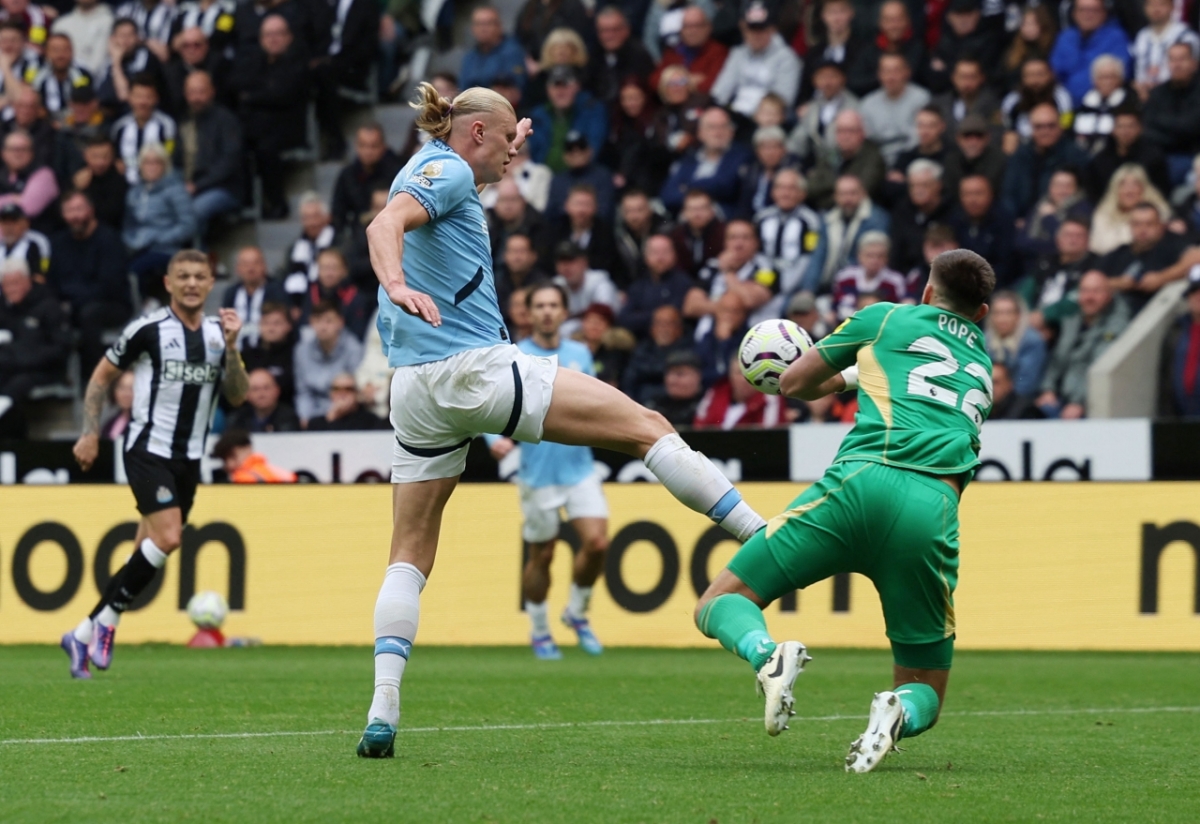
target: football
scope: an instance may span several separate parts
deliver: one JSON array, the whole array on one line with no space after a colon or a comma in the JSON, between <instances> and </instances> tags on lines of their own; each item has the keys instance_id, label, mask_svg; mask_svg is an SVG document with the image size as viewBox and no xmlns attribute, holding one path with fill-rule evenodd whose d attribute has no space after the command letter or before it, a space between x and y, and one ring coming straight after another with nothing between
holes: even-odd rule
<instances>
[{"instance_id":1,"label":"football","mask_svg":"<svg viewBox=\"0 0 1200 824\"><path fill-rule=\"evenodd\" d=\"M785 318L760 322L748 330L740 345L738 357L742 373L752 386L765 394L778 395L780 390L779 381L784 371L813 345L810 335L793 322Z\"/></svg>"},{"instance_id":2,"label":"football","mask_svg":"<svg viewBox=\"0 0 1200 824\"><path fill-rule=\"evenodd\" d=\"M228 606L224 596L214 591L202 591L193 595L187 603L187 614L194 624L201 629L217 629L223 624L228 612Z\"/></svg>"}]
</instances>

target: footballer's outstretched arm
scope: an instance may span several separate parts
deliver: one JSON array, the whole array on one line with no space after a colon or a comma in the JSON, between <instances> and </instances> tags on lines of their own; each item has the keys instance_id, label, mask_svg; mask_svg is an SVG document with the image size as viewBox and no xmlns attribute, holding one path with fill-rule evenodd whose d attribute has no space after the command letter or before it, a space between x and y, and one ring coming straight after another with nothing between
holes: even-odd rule
<instances>
[{"instance_id":1,"label":"footballer's outstretched arm","mask_svg":"<svg viewBox=\"0 0 1200 824\"><path fill-rule=\"evenodd\" d=\"M432 298L407 286L402 266L404 233L428 223L431 218L425 207L409 194L400 191L374 219L366 230L371 265L390 300L398 307L409 314L416 315L435 327L440 325L440 313Z\"/></svg>"},{"instance_id":2,"label":"footballer's outstretched arm","mask_svg":"<svg viewBox=\"0 0 1200 824\"><path fill-rule=\"evenodd\" d=\"M816 400L827 395L844 391L849 387L845 374L828 365L816 348L812 347L786 369L780 379L780 394L803 400Z\"/></svg>"}]
</instances>

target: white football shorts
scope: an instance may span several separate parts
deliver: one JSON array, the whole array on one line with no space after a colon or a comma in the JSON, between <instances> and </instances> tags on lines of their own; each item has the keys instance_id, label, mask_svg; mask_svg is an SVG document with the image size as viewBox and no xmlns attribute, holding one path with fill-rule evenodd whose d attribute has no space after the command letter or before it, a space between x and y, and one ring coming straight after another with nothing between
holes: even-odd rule
<instances>
[{"instance_id":1,"label":"white football shorts","mask_svg":"<svg viewBox=\"0 0 1200 824\"><path fill-rule=\"evenodd\" d=\"M520 484L520 503L524 521L522 530L523 540L530 542L545 542L553 539L558 535L560 527L560 509L565 509L566 520L570 521L579 518L600 518L607 519L609 512L600 480L595 474L589 474L583 481L571 486L555 485L535 488Z\"/></svg>"}]
</instances>

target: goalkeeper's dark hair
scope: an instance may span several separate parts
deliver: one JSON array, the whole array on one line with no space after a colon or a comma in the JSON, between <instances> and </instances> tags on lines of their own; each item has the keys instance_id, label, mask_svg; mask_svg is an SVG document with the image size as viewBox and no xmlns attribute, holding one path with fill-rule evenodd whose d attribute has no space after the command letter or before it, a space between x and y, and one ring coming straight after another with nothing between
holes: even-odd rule
<instances>
[{"instance_id":1,"label":"goalkeeper's dark hair","mask_svg":"<svg viewBox=\"0 0 1200 824\"><path fill-rule=\"evenodd\" d=\"M938 297L952 310L967 317L973 317L981 306L989 300L996 285L996 278L993 268L983 257L974 252L963 249L956 249L939 254L932 262L930 280Z\"/></svg>"}]
</instances>

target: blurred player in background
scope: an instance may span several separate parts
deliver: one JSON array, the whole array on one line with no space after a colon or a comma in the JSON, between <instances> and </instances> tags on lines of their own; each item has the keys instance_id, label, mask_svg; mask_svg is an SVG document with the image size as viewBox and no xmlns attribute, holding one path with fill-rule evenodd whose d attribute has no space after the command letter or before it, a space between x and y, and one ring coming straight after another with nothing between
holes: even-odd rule
<instances>
[{"instance_id":1,"label":"blurred player in background","mask_svg":"<svg viewBox=\"0 0 1200 824\"><path fill-rule=\"evenodd\" d=\"M580 548L575 556L568 603L560 619L577 633L580 648L594 656L603 652L586 616L595 582L603 570L608 543L607 530L608 507L599 478L595 474L592 450L585 446L569 446L545 441L521 445L518 479L523 519L522 537L529 545L528 558L522 577L523 604L532 626L531 644L536 658L555 661L563 656L550 633L546 600L550 584L550 568L560 528L560 509L565 510L567 519L580 537ZM532 288L526 296L533 326L532 336L516 344L519 349L532 356L557 357L560 367L595 375L591 351L582 343L560 337L559 331L568 316L566 291L557 284L546 283ZM516 445L512 439L486 434L493 457L501 461Z\"/></svg>"},{"instance_id":2,"label":"blurred player in background","mask_svg":"<svg viewBox=\"0 0 1200 824\"><path fill-rule=\"evenodd\" d=\"M875 768L900 739L918 735L936 723L944 698L953 653L955 618L952 595L957 582L959 546L958 501L979 464L980 430L992 406L991 362L979 324L986 315L996 276L987 261L973 252L957 249L935 257L920 306L878 303L859 311L787 368L781 379L781 393L808 401L858 386L860 407L855 423L826 474L744 545L701 598L695 612L698 629L753 665L764 698L767 733L778 736L793 713L792 684L809 659L804 645L793 640L776 645L767 631L762 609L784 594L840 573L858 572L871 580L879 593L894 659L894 689L877 693L871 705L867 731L851 745L845 769L861 773Z\"/></svg>"},{"instance_id":3,"label":"blurred player in background","mask_svg":"<svg viewBox=\"0 0 1200 824\"><path fill-rule=\"evenodd\" d=\"M132 419L125 436L123 463L141 518L130 559L111 579L95 609L60 640L70 659L71 676L90 679L89 661L102 671L111 665L116 629L122 614L153 579L171 552L178 548L200 477L200 463L220 390L234 407L244 402L249 380L236 345L242 322L234 309L219 309L219 318L204 316L204 304L216 281L206 254L187 249L173 256L164 279L170 305L131 322L95 368L85 391L83 432L74 447L74 455L85 472L98 456L100 419L108 387L124 370L132 368L135 377Z\"/></svg>"},{"instance_id":4,"label":"blurred player in background","mask_svg":"<svg viewBox=\"0 0 1200 824\"><path fill-rule=\"evenodd\" d=\"M418 626L420 594L434 565L443 510L465 466L468 445L475 436L488 432L530 444L548 440L566 444L603 447L642 459L649 470L686 506L711 518L742 541L765 524L707 458L689 448L665 419L590 375L559 367L555 359L529 355L511 344L497 300L487 223L478 195L482 186L499 181L531 130L528 118L518 122L510 102L490 89L472 88L447 101L430 84L420 84L416 126L431 137L394 179L388 206L374 218L367 231L372 267L381 282L378 323L390 366L397 367L392 382L392 422L396 437L393 458L393 534L389 563L375 608L375 692L358 752L362 757L392 757L399 714L399 686Z\"/></svg>"}]
</instances>

